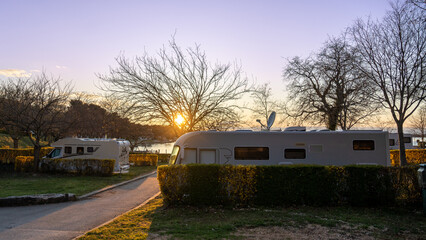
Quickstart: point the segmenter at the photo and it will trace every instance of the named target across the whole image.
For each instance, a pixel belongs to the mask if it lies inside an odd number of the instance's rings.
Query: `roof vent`
[[[284,129],[285,132],[290,131],[301,131],[305,132],[306,131],[306,127],[295,126],[293,127],[288,127]]]

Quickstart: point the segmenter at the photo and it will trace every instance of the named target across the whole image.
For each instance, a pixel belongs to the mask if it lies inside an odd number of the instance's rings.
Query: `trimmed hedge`
[[[0,148],[0,163],[7,164],[12,163],[12,165],[15,161],[16,157],[21,156],[33,156],[34,154],[34,149],[32,148],[23,148],[19,149],[7,148]],[[53,148],[51,147],[43,147],[40,152],[40,157],[46,156],[49,152],[53,150]]]
[[[406,155],[407,163],[411,165],[417,165],[422,163],[426,163],[426,149],[407,149],[406,151],[405,149]],[[399,151],[398,149],[396,150],[390,150],[390,157],[392,166],[399,166],[400,164],[400,160]]]
[[[114,159],[54,159],[44,158],[40,160],[40,171],[47,173],[73,173],[79,175],[97,175],[108,176],[112,175],[114,169],[115,161]],[[33,169],[33,163],[34,157],[30,156],[17,156],[15,163],[15,171],[20,172],[31,172]]]
[[[168,163],[170,158],[170,155],[172,154],[161,153],[156,155],[158,155],[158,162],[163,163]]]
[[[158,162],[158,155],[156,154],[149,154],[139,153],[137,154],[129,154],[129,162],[135,166],[156,166]]]
[[[158,179],[164,199],[167,204],[212,205],[220,204],[241,205],[275,205],[279,206],[294,205],[329,206],[344,204],[349,204],[353,206],[385,206],[403,205],[420,206],[422,201],[420,187],[417,182],[417,167],[350,166],[342,167],[322,166],[246,166],[190,164],[186,165],[158,166]]]
[[[34,156],[17,156],[14,162],[14,168],[15,172],[31,172],[34,170],[34,166],[33,162],[34,160]]]

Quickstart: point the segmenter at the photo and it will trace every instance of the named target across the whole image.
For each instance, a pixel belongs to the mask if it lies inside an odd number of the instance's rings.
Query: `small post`
[[[418,180],[420,185],[422,189],[423,205],[423,212],[425,216],[426,214],[426,164],[420,164],[420,168],[418,170]]]

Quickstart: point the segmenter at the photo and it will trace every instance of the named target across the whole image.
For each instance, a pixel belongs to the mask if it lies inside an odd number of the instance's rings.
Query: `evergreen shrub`
[[[40,171],[46,173],[71,173],[79,175],[97,175],[108,176],[112,175],[114,169],[115,161],[114,159],[71,159],[67,158],[63,159],[56,159],[44,158],[40,160]],[[18,156],[15,161],[15,171],[20,172],[31,172],[33,169],[33,165],[34,157],[30,156]]]
[[[311,166],[305,165],[283,166],[243,166],[190,164],[186,165],[171,165],[158,167],[158,179],[163,196],[167,204],[209,205],[224,204],[230,204],[235,206],[246,205],[284,206],[293,205],[329,206],[347,204],[354,206],[421,206],[422,199],[417,181],[417,167],[409,167],[353,166],[338,167],[332,166]]]

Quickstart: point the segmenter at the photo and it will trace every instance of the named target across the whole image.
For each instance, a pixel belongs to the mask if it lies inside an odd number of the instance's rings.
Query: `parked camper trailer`
[[[339,166],[356,164],[365,165],[377,165],[390,166],[388,132],[380,131],[291,131],[274,132],[262,131],[258,132],[246,131],[219,132],[215,131],[201,131],[188,133],[180,137],[175,143],[170,160],[170,164],[185,164],[189,163],[247,165],[276,165],[301,164],[334,165]]]
[[[129,160],[130,144],[127,140],[105,139],[79,138],[66,138],[56,141],[50,145],[55,148],[45,157],[52,158],[71,158],[90,159],[88,158],[97,159],[115,159],[114,172],[119,172],[124,169],[127,169],[129,165]]]
[[[399,138],[398,133],[389,133],[389,145],[390,149],[399,149]],[[404,141],[405,149],[412,149],[414,148],[412,140],[412,135],[410,134],[404,134]]]

